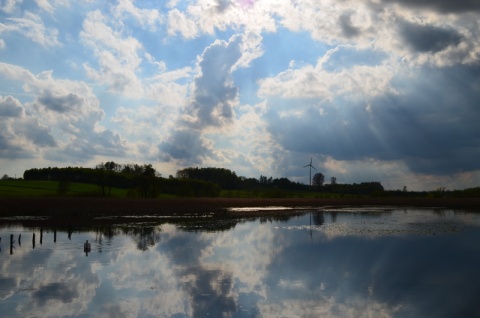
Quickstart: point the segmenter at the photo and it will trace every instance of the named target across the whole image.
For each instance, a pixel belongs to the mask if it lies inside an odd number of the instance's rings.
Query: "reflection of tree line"
[[[103,246],[106,238],[107,245],[110,245],[112,240],[116,236],[125,235],[131,237],[139,250],[145,251],[154,246],[160,241],[160,236],[161,228],[158,226],[123,226],[119,227],[111,226],[106,227],[91,227],[78,229],[74,232],[73,227],[69,227],[65,229],[47,228],[40,227],[37,233],[35,230],[32,234],[31,244],[33,250],[36,248],[38,244],[43,245],[43,240],[44,232],[53,232],[53,242],[57,243],[57,231],[61,233],[66,233],[69,240],[72,240],[72,233],[91,232],[95,232],[95,243],[100,254],[103,250]],[[17,235],[11,234],[9,243],[8,243],[10,254],[11,256],[17,247],[21,247],[22,243],[22,234]],[[83,250],[87,257],[91,251],[91,242],[87,241],[83,245]],[[0,252],[2,251],[1,244],[2,240],[0,236]]]
[[[32,249],[36,248],[38,242],[41,246],[43,243],[44,232],[48,233],[53,232],[53,242],[57,243],[57,232],[67,234],[68,240],[72,240],[72,235],[84,232],[95,232],[95,237],[94,242],[98,252],[102,253],[105,244],[110,245],[114,237],[123,235],[131,237],[139,250],[145,251],[159,243],[161,238],[161,226],[166,221],[158,222],[153,222],[148,225],[142,226],[133,223],[131,224],[119,225],[87,226],[75,227],[71,225],[66,226],[35,226],[35,221],[29,220],[22,225],[26,229],[31,228],[35,229],[32,234]],[[188,231],[227,231],[235,227],[238,223],[242,223],[247,221],[258,220],[262,223],[279,221],[286,222],[297,215],[278,214],[280,215],[267,216],[252,218],[226,218],[211,216],[213,217],[197,217],[183,218],[169,223],[174,223],[182,229]],[[10,254],[13,254],[16,245],[21,246],[21,234],[18,235],[17,241],[12,233],[10,239]],[[323,212],[317,212],[313,214],[313,223],[321,226],[324,222]],[[83,245],[84,251],[87,256],[91,251],[91,242],[86,241]],[[44,220],[40,220],[36,222],[45,225],[49,223]],[[1,237],[0,239],[0,252],[1,250]]]

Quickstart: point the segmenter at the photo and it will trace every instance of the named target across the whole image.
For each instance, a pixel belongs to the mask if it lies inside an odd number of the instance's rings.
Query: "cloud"
[[[375,96],[391,90],[389,82],[392,76],[392,68],[396,67],[387,61],[377,65],[361,65],[364,63],[356,63],[349,68],[343,68],[338,70],[330,71],[331,65],[328,65],[329,60],[336,50],[331,50],[325,54],[323,58],[319,59],[317,65],[306,65],[300,68],[290,68],[274,77],[262,79],[259,83],[259,95],[267,97],[298,98],[320,98],[320,100],[330,100],[336,97],[349,95],[362,98]]]
[[[86,71],[89,77],[101,83],[107,85],[112,91],[121,92],[135,96],[141,96],[143,92],[142,86],[136,75],[136,72],[142,60],[138,52],[143,48],[138,40],[132,37],[124,37],[122,33],[118,31],[114,31],[107,23],[107,19],[99,10],[89,13],[83,23],[83,29],[79,35],[83,42],[93,50],[98,59],[98,70],[86,63],[84,65]]]
[[[35,145],[35,146],[43,148],[44,147],[56,147],[57,145],[55,139],[52,135],[52,131],[47,127],[41,124],[35,119],[28,119],[22,122],[18,122],[14,129],[15,129],[16,133],[23,135]]]
[[[352,22],[352,18],[351,18],[353,13],[349,12],[342,14],[339,18],[340,26],[342,30],[342,33],[348,38],[350,38],[358,36],[361,32],[358,27],[355,27]]]
[[[0,96],[0,117],[22,117],[24,114],[24,110],[19,100],[11,96],[5,96],[7,97]]]
[[[442,13],[458,13],[476,11],[480,11],[480,3],[476,0],[453,1],[445,0],[387,0],[382,0],[383,3],[396,3],[403,6],[414,8],[423,8],[432,9]]]
[[[193,122],[201,127],[208,126],[220,126],[231,122],[234,115],[233,110],[234,105],[238,102],[238,88],[234,86],[231,72],[233,67],[241,57],[241,37],[237,36],[231,38],[229,42],[217,41],[205,50],[198,64],[201,75],[195,78],[193,100],[188,111],[188,115],[193,117]]]
[[[177,130],[173,132],[169,139],[159,144],[160,155],[162,161],[181,160],[187,163],[185,164],[201,164],[203,158],[212,155],[212,152],[208,144],[201,136],[198,131],[192,130],[185,130]]]
[[[31,159],[35,157],[34,152],[29,149],[23,145],[13,140],[15,137],[8,132],[5,131],[5,128],[0,129],[1,134],[0,137],[0,158],[13,160],[20,159]]]
[[[317,106],[314,101],[302,100],[303,103],[310,105],[302,111],[297,106],[297,113],[284,116],[271,105],[267,118],[271,135],[287,150],[297,152],[313,152],[331,157],[337,160],[362,160],[369,158],[384,161],[404,160],[409,169],[416,173],[443,175],[480,169],[480,164],[467,159],[476,157],[480,154],[477,146],[480,141],[476,136],[480,136],[480,131],[475,122],[480,119],[472,113],[476,101],[480,96],[480,91],[470,89],[478,84],[478,70],[473,72],[466,68],[459,67],[436,70],[425,68],[417,78],[403,78],[399,75],[390,81],[399,94],[385,93],[372,98],[368,107],[360,101],[353,102],[347,99],[335,98],[330,102]],[[454,101],[449,98],[453,94],[463,96]]]
[[[53,6],[50,4],[48,0],[35,0],[36,4],[42,9],[48,12],[52,13],[54,10]]]
[[[37,101],[48,109],[61,113],[70,111],[78,109],[83,105],[85,101],[82,97],[77,94],[71,92],[65,95],[61,96],[56,95],[51,91],[45,91],[38,97]]]
[[[2,0],[0,3],[0,10],[6,13],[12,13],[18,3],[20,3],[24,0]]]
[[[346,182],[371,177],[386,182],[382,177],[400,180],[413,178],[430,184],[456,178],[472,185],[478,172],[474,159],[478,132],[470,120],[477,119],[473,101],[478,99],[479,84],[476,76],[480,58],[480,14],[478,3],[473,1],[354,0],[254,1],[247,0],[145,1],[121,0],[100,4],[90,1],[47,0],[25,1],[3,0],[0,4],[1,93],[0,110],[3,156],[21,155],[38,158],[34,161],[23,161],[22,165],[55,165],[57,161],[91,164],[93,160],[110,160],[151,161],[168,174],[188,164],[227,167],[247,176],[271,174],[305,182],[305,172],[296,166],[312,156]],[[1,165],[19,166],[4,160]]]
[[[191,100],[183,112],[183,115],[179,121],[176,131],[172,133],[169,139],[161,143],[159,148],[164,159],[166,154],[173,158],[186,160],[190,158],[195,162],[201,162],[201,158],[212,155],[211,150],[206,146],[206,142],[201,136],[204,130],[210,127],[221,127],[231,124],[234,118],[234,106],[238,104],[238,89],[234,84],[231,74],[234,67],[242,56],[242,37],[233,35],[228,42],[222,41],[216,41],[205,49],[198,62],[198,75],[195,79],[193,86],[193,92]]]
[[[191,39],[195,37],[197,33],[197,28],[195,22],[187,18],[186,15],[177,9],[172,9],[168,14],[168,34],[172,36],[178,33],[180,33],[183,37],[187,39]]]
[[[93,159],[97,156],[120,156],[125,155],[128,145],[119,133],[104,128],[98,124],[104,118],[104,113],[97,98],[93,93],[91,88],[83,82],[56,79],[51,71],[46,71],[36,75],[20,67],[0,62],[0,69],[4,77],[14,81],[21,81],[25,90],[33,97],[33,101],[24,103],[23,107],[25,111],[23,116],[7,117],[8,121],[4,125],[4,135],[9,137],[3,141],[4,149],[2,157],[17,155],[23,157],[40,156],[44,159],[61,162],[85,162]],[[2,106],[7,101],[21,108],[20,102],[8,97],[3,100]],[[48,147],[48,151],[43,151],[44,147]]]
[[[450,46],[456,46],[461,42],[462,38],[460,34],[454,30],[450,29],[445,29],[428,25],[421,25],[410,23],[406,21],[400,24],[400,33],[402,37],[413,50],[419,52],[430,52],[435,53],[443,50]]]
[[[150,31],[155,31],[157,26],[162,23],[163,17],[159,10],[155,9],[140,9],[134,5],[133,1],[129,0],[119,0],[114,10],[114,14],[117,18],[121,18],[127,14],[132,17],[143,26],[148,26]]]
[[[46,305],[47,301],[51,299],[55,299],[59,300],[64,303],[70,303],[79,297],[79,293],[74,286],[68,285],[65,283],[52,283],[46,286],[42,286],[32,294],[32,298],[37,302],[37,306],[42,307]]]
[[[7,18],[6,21],[8,23],[0,23],[0,34],[10,32],[17,32],[28,38],[34,42],[39,44],[45,47],[58,47],[62,45],[57,39],[59,32],[56,28],[46,28],[40,16],[30,12],[26,12],[22,18],[18,17]]]

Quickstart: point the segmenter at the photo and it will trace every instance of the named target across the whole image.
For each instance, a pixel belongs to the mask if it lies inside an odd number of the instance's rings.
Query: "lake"
[[[175,224],[164,221],[125,223],[119,217],[111,225],[59,228],[35,226],[34,222],[25,223],[23,218],[0,220],[0,317],[7,317],[336,317],[480,317],[480,214],[448,209],[432,209],[360,207],[356,208],[317,208],[292,217],[216,220],[209,220],[208,216]],[[84,249],[87,239],[91,249]]]

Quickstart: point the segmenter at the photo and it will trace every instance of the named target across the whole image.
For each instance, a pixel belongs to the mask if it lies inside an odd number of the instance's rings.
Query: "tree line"
[[[233,171],[223,168],[205,168],[191,167],[178,170],[175,177],[171,176],[165,178],[150,164],[121,164],[111,161],[98,164],[93,168],[75,167],[57,168],[59,167],[37,168],[26,170],[23,176],[25,180],[46,180],[59,181],[59,187],[58,194],[63,195],[68,191],[69,183],[74,182],[93,184],[98,186],[99,195],[107,197],[112,196],[112,188],[128,189],[128,196],[145,197],[157,197],[160,193],[178,196],[203,197],[218,197],[222,190],[233,191],[249,191],[252,196],[268,195],[275,196],[280,196],[287,191],[314,191],[341,194],[347,194],[370,195],[384,191],[382,185],[378,182],[368,182],[357,184],[337,184],[335,178],[331,178],[331,184],[323,184],[323,175],[317,173],[313,178],[314,187],[297,182],[294,182],[286,178],[274,178],[261,175],[258,179],[239,176]]]

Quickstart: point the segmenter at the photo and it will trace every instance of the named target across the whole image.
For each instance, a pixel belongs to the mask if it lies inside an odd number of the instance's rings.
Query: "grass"
[[[0,197],[35,197],[58,196],[57,190],[59,185],[59,181],[36,181],[14,180],[2,180],[0,183]],[[99,188],[96,185],[71,182],[65,196],[100,196]],[[112,188],[111,195],[115,197],[126,197],[126,190],[116,188]]]
[[[45,197],[58,196],[57,190],[59,185],[59,181],[40,181],[18,180],[0,180],[0,197],[8,198],[9,197]],[[314,191],[288,191],[276,189],[267,190],[262,189],[260,190],[222,190],[220,194],[220,198],[243,198],[247,199],[256,198],[304,198],[308,199],[317,198],[322,198],[326,199],[355,197],[356,196],[321,193]],[[96,197],[101,195],[97,186],[92,184],[88,184],[71,182],[65,195],[68,197]],[[129,190],[117,188],[111,188],[111,197],[129,197]],[[166,194],[160,194],[158,198],[175,198],[179,196]]]

